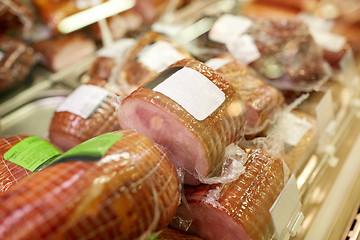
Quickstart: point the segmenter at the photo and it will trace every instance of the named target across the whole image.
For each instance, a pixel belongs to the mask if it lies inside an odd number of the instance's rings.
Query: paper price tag
[[[150,69],[156,71],[156,72],[160,72],[167,68],[170,65],[175,62],[184,58],[184,56],[173,47],[170,43],[163,41],[159,41],[147,46],[142,50],[139,52],[138,57],[139,61]]]
[[[272,217],[274,227],[276,231],[277,239],[281,240],[285,240],[290,238],[290,236],[295,236],[301,229],[301,224],[304,218],[301,209],[300,195],[296,184],[296,180],[293,174],[271,208],[270,213]]]
[[[56,112],[63,112],[65,111],[73,113],[82,117],[83,118],[88,119],[104,102],[110,94],[107,90],[93,85],[82,85],[69,95],[65,100],[56,110]]]
[[[317,122],[319,131],[319,137],[323,134],[331,120],[334,119],[334,107],[333,103],[331,90],[328,90],[322,98],[319,103],[316,107],[315,109]]]
[[[155,79],[144,87],[150,88],[167,96],[179,104],[196,119],[200,121],[205,119],[220,106],[225,100],[225,94],[213,83],[206,77],[197,71],[186,67],[181,68],[171,68],[165,71],[162,75],[167,77],[165,79],[159,78]]]
[[[230,40],[228,39],[233,39],[238,37],[245,33],[252,24],[253,23],[251,19],[245,17],[232,15],[230,14],[225,14],[219,18],[214,24],[209,33],[209,36],[210,40],[222,43],[224,43],[224,44]]]
[[[212,58],[214,59],[210,59],[204,63],[206,64],[206,65],[214,69],[215,70],[217,70],[229,63],[230,63],[234,60],[227,58],[229,59],[223,58]]]
[[[97,56],[102,57],[106,57],[116,59],[123,56],[127,50],[128,50],[134,46],[136,41],[133,39],[121,39],[106,47],[102,48],[96,52]]]
[[[259,58],[260,58],[261,55],[252,37],[248,35],[242,35],[236,39],[232,39],[232,40],[226,43],[226,46],[233,56],[237,58],[237,59],[245,64],[251,63],[252,62]]]
[[[286,143],[292,146],[296,146],[311,127],[311,123],[310,123],[304,119],[299,117],[294,114],[290,113],[284,113],[279,120],[277,124],[278,129],[280,136],[284,139],[285,143]]]

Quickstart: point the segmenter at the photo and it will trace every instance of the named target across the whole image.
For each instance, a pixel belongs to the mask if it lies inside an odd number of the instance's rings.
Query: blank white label
[[[231,53],[235,57],[240,61],[245,64],[248,64],[254,61],[259,58],[260,58],[261,55],[253,39],[250,35],[242,35],[237,38],[227,42],[226,46]]]
[[[200,121],[204,120],[220,106],[225,100],[225,94],[213,83],[206,77],[197,71],[187,67],[184,67],[156,86],[153,90],[162,93],[176,102],[180,105],[196,119]]]
[[[334,119],[334,107],[333,103],[331,90],[328,90],[322,98],[318,105],[317,105],[315,109],[318,126],[320,136],[325,132],[326,128],[330,122]]]
[[[299,117],[291,113],[286,113],[281,116],[277,125],[280,134],[286,143],[292,146],[296,146],[311,127],[312,125],[305,119]]]
[[[211,59],[205,62],[206,65],[214,69],[215,70],[217,70],[221,68],[227,64],[232,62],[233,60],[229,58],[215,58]]]
[[[56,112],[62,112],[66,111],[80,116],[86,119],[90,117],[102,104],[107,98],[111,94],[107,90],[93,85],[82,85],[72,92],[65,100],[57,109]]]
[[[167,68],[170,65],[184,58],[184,56],[178,51],[169,43],[164,41],[158,41],[148,46],[147,46],[139,52],[138,56],[140,62],[150,69],[157,72],[160,72]]]
[[[131,38],[127,39],[123,39],[119,40],[112,44],[106,47],[102,48],[97,52],[97,56],[106,57],[116,59],[123,56],[124,56],[125,52],[134,46],[136,41],[133,39],[129,39]]]
[[[237,38],[238,37],[245,33],[252,24],[254,22],[248,18],[240,16],[237,16],[229,14],[225,14],[218,19],[210,30],[209,35],[210,40],[222,43],[225,43],[229,41],[229,39]]]

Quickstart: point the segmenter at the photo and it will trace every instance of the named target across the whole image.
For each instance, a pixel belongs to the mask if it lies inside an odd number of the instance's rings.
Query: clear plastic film
[[[297,92],[308,92],[320,88],[329,78],[331,73],[331,69],[328,64],[323,58],[321,49],[315,43],[305,23],[297,19],[252,19],[245,17],[236,15],[224,14],[214,24],[208,35],[198,39],[198,45],[218,49],[218,54],[230,53],[244,63],[248,64],[256,70],[265,81],[282,90],[289,90]],[[230,26],[237,26],[236,31],[231,31]]]
[[[57,148],[46,141],[38,137],[21,135],[22,136],[13,136],[0,138],[0,160],[1,158],[0,167],[0,193],[5,192],[11,188],[23,179],[42,168],[51,162],[56,157],[62,153]]]
[[[12,189],[0,196],[2,210],[0,214],[0,237],[4,239],[63,238],[76,238],[97,239],[101,238],[122,239],[144,239],[157,231],[166,227],[174,216],[178,204],[179,194],[179,183],[175,168],[162,148],[141,134],[131,131],[118,131],[99,136],[74,148],[59,158],[50,166],[24,180]],[[22,224],[22,231],[17,231],[17,225]]]
[[[244,137],[245,113],[245,105],[239,93],[218,73],[199,61],[187,59],[173,64],[155,78],[136,90],[123,100],[118,110],[119,123],[123,129],[132,129],[142,133],[161,145],[168,151],[176,166],[184,168],[185,172],[184,180],[185,184],[199,184],[199,178],[218,176],[223,163],[226,146]]]

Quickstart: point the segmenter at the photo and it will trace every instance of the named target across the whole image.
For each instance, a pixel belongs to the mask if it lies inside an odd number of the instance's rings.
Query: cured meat
[[[12,37],[28,38],[32,29],[34,20],[33,14],[27,6],[21,2],[17,0],[2,0],[0,3],[0,20],[1,24],[0,29],[0,35],[7,34],[14,36]]]
[[[6,137],[0,138],[0,193],[7,191],[10,188],[24,178],[31,174],[33,169],[38,169],[48,163],[54,157],[58,156],[61,152],[53,146],[44,140],[36,137],[33,137],[22,135],[16,136]],[[26,145],[19,146],[21,141],[23,145],[26,139]],[[11,153],[8,151],[10,150],[14,151]],[[14,150],[17,146],[18,150]],[[17,156],[13,157],[15,153]],[[10,153],[10,156],[6,155]]]
[[[151,24],[152,23],[163,13],[164,13],[166,9],[171,2],[172,1],[166,0],[137,0],[134,9],[136,11],[141,15],[145,23]]]
[[[51,120],[49,128],[49,137],[51,141],[65,151],[91,138],[104,133],[120,129],[114,104],[117,101],[115,96],[125,96],[118,88],[118,87],[105,80],[99,79],[92,79],[87,83],[80,86],[69,96],[67,98],[63,104],[58,107]]]
[[[0,192],[4,192],[8,190],[11,186],[15,184],[22,179],[30,175],[32,172],[16,164],[11,162],[4,159],[4,154],[11,148],[16,144],[28,136],[17,136],[15,137],[1,138],[0,141],[0,152],[1,156],[0,169]]]
[[[128,56],[125,60],[120,72],[119,80],[122,85],[127,84],[129,85],[129,93],[145,82],[151,79],[159,72],[160,72],[173,63],[184,58],[191,58],[191,55],[188,53],[181,47],[172,42],[164,36],[158,33],[150,31],[143,35],[135,46],[130,52]]]
[[[225,57],[212,59],[206,62],[207,65],[214,68],[217,72],[221,73],[230,84],[236,88],[243,100],[249,106],[246,110],[245,114],[246,122],[245,134],[250,135],[256,135],[265,129],[272,120],[277,110],[279,110],[281,106],[284,102],[284,98],[278,90],[265,83],[259,78],[256,75],[250,68],[236,60],[234,57],[228,56],[223,56]]]
[[[259,149],[245,148],[247,159],[245,165],[245,171],[236,181],[223,185],[203,185],[196,187],[185,187],[185,194],[190,212],[185,205],[181,205],[178,210],[177,217],[185,219],[191,219],[192,223],[189,228],[189,232],[197,235],[206,240],[215,240],[220,239],[224,240],[241,239],[269,239],[274,234],[273,230],[271,216],[269,211],[271,207],[283,188],[285,179],[283,164],[279,158],[272,156],[264,151]]]
[[[138,133],[130,131],[123,131],[112,133],[106,133],[107,137],[115,139],[99,161],[82,161],[81,157],[75,158],[70,157],[65,161],[50,166],[24,180],[13,188],[0,196],[0,204],[2,208],[0,215],[0,239],[127,239],[136,239],[167,226],[175,214],[179,199],[179,183],[175,169],[165,152],[157,145],[149,139]],[[106,142],[103,138],[100,142],[91,142],[92,149],[103,149]]]
[[[201,239],[195,236],[190,235],[180,231],[169,228],[165,228],[165,229],[161,231],[159,235],[156,236],[155,240],[193,240],[201,240]]]
[[[95,42],[83,34],[79,33],[72,33],[67,35],[63,35],[50,39],[40,41],[33,44],[34,49],[40,54],[41,58],[42,64],[48,68],[53,71],[58,71],[72,65],[73,64],[95,52],[96,48]]]
[[[34,50],[21,41],[12,38],[4,37],[0,37],[0,93],[6,92],[16,87],[25,82],[35,62]]]
[[[118,110],[120,126],[124,129],[132,129],[140,132],[166,148],[176,165],[182,167],[193,176],[185,175],[185,184],[198,184],[197,180],[192,177],[199,178],[215,174],[221,166],[226,146],[242,138],[244,133],[245,120],[244,115],[245,106],[239,93],[218,73],[199,61],[188,59],[184,59],[175,63],[153,80],[133,92],[123,100]],[[169,88],[174,89],[179,95],[176,100],[160,92],[155,85],[162,81],[170,84],[175,79],[179,81],[177,85]],[[179,104],[182,99],[187,102]],[[190,108],[195,111],[189,113]]]

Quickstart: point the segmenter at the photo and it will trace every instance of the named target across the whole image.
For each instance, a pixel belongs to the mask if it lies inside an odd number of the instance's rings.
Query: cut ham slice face
[[[13,188],[0,196],[0,239],[136,239],[166,227],[174,216],[179,200],[179,183],[176,171],[171,161],[161,147],[143,135],[132,131],[121,131],[107,134],[116,138],[99,161],[83,161],[78,158],[69,158],[65,161],[50,166],[24,180]],[[91,149],[104,148],[104,140],[97,143],[92,142]]]
[[[219,74],[204,64],[195,60],[185,59],[172,65],[152,81],[134,91],[124,99],[118,111],[120,126],[124,129],[132,129],[142,133],[166,148],[176,165],[182,167],[193,176],[185,175],[185,184],[199,184],[197,178],[205,177],[216,173],[217,169],[221,167],[226,146],[242,138],[244,129],[244,112],[246,107],[237,91]],[[164,94],[158,91],[167,92],[166,85],[175,83],[179,85],[168,87],[172,92]],[[169,97],[172,93],[176,95],[176,101]],[[156,86],[157,82],[165,80]],[[153,84],[155,88],[151,89]]]
[[[116,99],[113,97],[123,95],[114,85],[110,85],[107,81],[100,79],[94,79],[83,85],[97,86],[100,90],[98,91],[105,91],[109,90],[107,96],[99,100],[98,104],[94,106],[93,113],[81,116],[79,112],[71,112],[71,109],[57,109],[52,118],[49,129],[49,136],[51,141],[65,151],[91,138],[107,132],[115,131],[120,129],[117,119],[116,109],[113,103]],[[85,102],[87,99],[79,95],[76,102],[69,103],[75,105],[73,106],[85,105],[89,106],[89,103]],[[82,90],[80,90],[80,95],[85,91]],[[86,90],[84,94],[88,94]]]
[[[192,221],[188,232],[198,235],[203,239],[209,240],[224,239],[222,240],[243,239],[268,239],[273,233],[273,227],[270,213],[269,211],[271,207],[283,188],[286,177],[284,173],[283,162],[278,158],[274,157],[260,149],[256,149],[246,148],[247,158],[245,165],[245,173],[233,182],[223,185],[219,184],[215,185],[201,185],[197,187],[185,187],[185,194],[190,212],[185,205],[181,205],[178,210],[177,217]]]
[[[16,136],[12,137],[0,138],[0,160],[1,158],[0,165],[0,192],[4,192],[8,190],[11,186],[16,184],[17,182],[26,177],[30,175],[32,172],[12,162],[8,161],[4,159],[4,154],[17,143],[28,137],[29,136]]]

